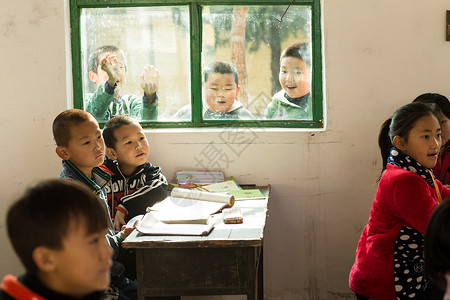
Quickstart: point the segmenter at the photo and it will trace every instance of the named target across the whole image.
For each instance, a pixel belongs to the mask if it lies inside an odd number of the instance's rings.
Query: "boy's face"
[[[102,64],[102,61],[108,58],[114,62],[119,64],[120,70],[118,74],[118,78],[116,82],[118,88],[121,88],[125,80],[126,73],[125,70],[125,60],[123,52],[106,52],[98,55],[98,61],[97,74],[91,71],[90,75],[91,81],[95,82],[97,86],[105,82],[108,78],[108,74],[101,68]]]
[[[59,155],[62,159],[69,160],[79,168],[85,174],[90,177],[93,168],[99,166],[104,162],[105,154],[105,146],[102,134],[96,120],[92,116],[90,119],[72,127],[70,129],[71,138],[67,147],[60,147],[64,153],[63,156]]]
[[[204,85],[206,102],[210,110],[216,113],[224,113],[228,111],[232,106],[238,95],[239,91],[239,87],[236,85],[235,78],[232,74],[210,73]]]
[[[76,297],[81,297],[96,291],[104,290],[109,284],[110,274],[110,270],[112,263],[112,250],[107,241],[105,236],[107,229],[90,235],[86,231],[85,221],[75,220],[71,219],[67,234],[62,243],[62,249],[57,250],[49,249],[49,257],[52,263],[50,270],[45,270],[42,275],[48,279],[43,282],[54,290],[64,294]]]
[[[306,65],[303,60],[293,57],[284,57],[280,62],[280,67],[279,80],[282,87],[289,97],[294,98],[302,97],[311,91],[311,76],[309,68]]]
[[[132,124],[124,125],[115,130],[114,135],[117,141],[114,149],[108,148],[107,151],[109,157],[114,160],[117,160],[122,173],[126,175],[131,175],[137,167],[143,164],[148,160],[149,152],[149,144],[141,126],[137,124],[133,123]]]

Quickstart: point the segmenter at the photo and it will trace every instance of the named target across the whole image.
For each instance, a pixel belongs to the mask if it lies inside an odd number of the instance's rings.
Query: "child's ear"
[[[406,150],[406,143],[404,139],[405,138],[403,138],[399,136],[395,136],[393,140],[394,146],[398,149],[403,151]]]
[[[89,77],[92,82],[97,83],[97,75],[94,71],[90,71],[89,73]]]
[[[54,258],[54,251],[46,247],[42,246],[38,246],[33,250],[32,255],[33,260],[39,270],[41,270],[45,272],[50,272],[56,269],[56,262]]]
[[[65,148],[66,147],[58,146],[56,148],[56,152],[57,154],[61,159],[68,160],[70,159],[70,155],[69,154]]]
[[[115,160],[117,160],[117,156],[114,149],[112,148],[106,148],[106,153],[110,159]]]
[[[240,90],[240,86],[237,86],[236,99],[238,97]]]

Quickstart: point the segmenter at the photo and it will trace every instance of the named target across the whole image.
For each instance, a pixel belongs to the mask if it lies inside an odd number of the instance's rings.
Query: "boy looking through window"
[[[119,115],[128,115],[143,120],[153,120],[157,118],[158,114],[158,97],[156,93],[159,79],[159,72],[154,66],[148,65],[145,67],[141,76],[141,86],[144,92],[142,98],[136,96],[131,94],[123,96],[120,92],[125,81],[126,75],[126,60],[124,52],[119,47],[108,45],[97,48],[89,57],[89,77],[91,81],[96,83],[97,89],[94,94],[89,94],[85,100],[85,110],[92,114],[98,120],[108,120],[113,117]]]
[[[204,96],[203,119],[253,119],[253,116],[237,99],[239,93],[238,76],[236,69],[231,64],[224,62],[215,62],[205,67],[203,74],[203,90]],[[185,105],[172,117],[176,119],[191,119],[191,105]]]
[[[265,109],[265,115],[266,119],[299,119],[312,120],[312,114],[311,83],[311,56],[309,44],[305,43],[296,43],[287,47],[282,53],[280,57],[280,66],[279,81],[283,89],[273,96],[272,100]]]

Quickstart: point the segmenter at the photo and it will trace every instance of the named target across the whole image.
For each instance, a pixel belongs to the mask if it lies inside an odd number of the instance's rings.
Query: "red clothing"
[[[438,204],[435,188],[428,185],[424,179],[414,172],[404,170],[400,167],[388,164],[380,180],[371,210],[369,220],[361,235],[356,252],[355,262],[351,270],[349,278],[349,287],[358,294],[378,300],[396,300],[396,296],[394,284],[394,246],[401,226],[412,227],[424,234],[426,229],[427,223],[434,209]],[[443,199],[450,196],[450,189],[444,188],[440,182],[436,181]]]
[[[450,140],[441,150],[439,155],[438,160],[434,168],[432,169],[434,174],[436,178],[442,182],[442,183],[447,185],[448,183],[450,186],[450,174],[446,174],[448,169],[450,168]]]

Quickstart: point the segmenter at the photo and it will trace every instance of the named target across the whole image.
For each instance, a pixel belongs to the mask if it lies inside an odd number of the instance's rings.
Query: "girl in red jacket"
[[[423,237],[429,217],[442,198],[450,197],[450,189],[443,187],[441,183],[435,179],[431,171],[436,163],[441,143],[441,129],[433,108],[424,103],[410,103],[399,108],[392,117],[383,124],[379,137],[379,143],[383,160],[383,169],[371,210],[368,223],[363,231],[357,248],[355,262],[350,272],[349,283],[351,289],[356,293],[357,299],[393,300],[398,299],[442,299],[444,293],[423,275]]]

